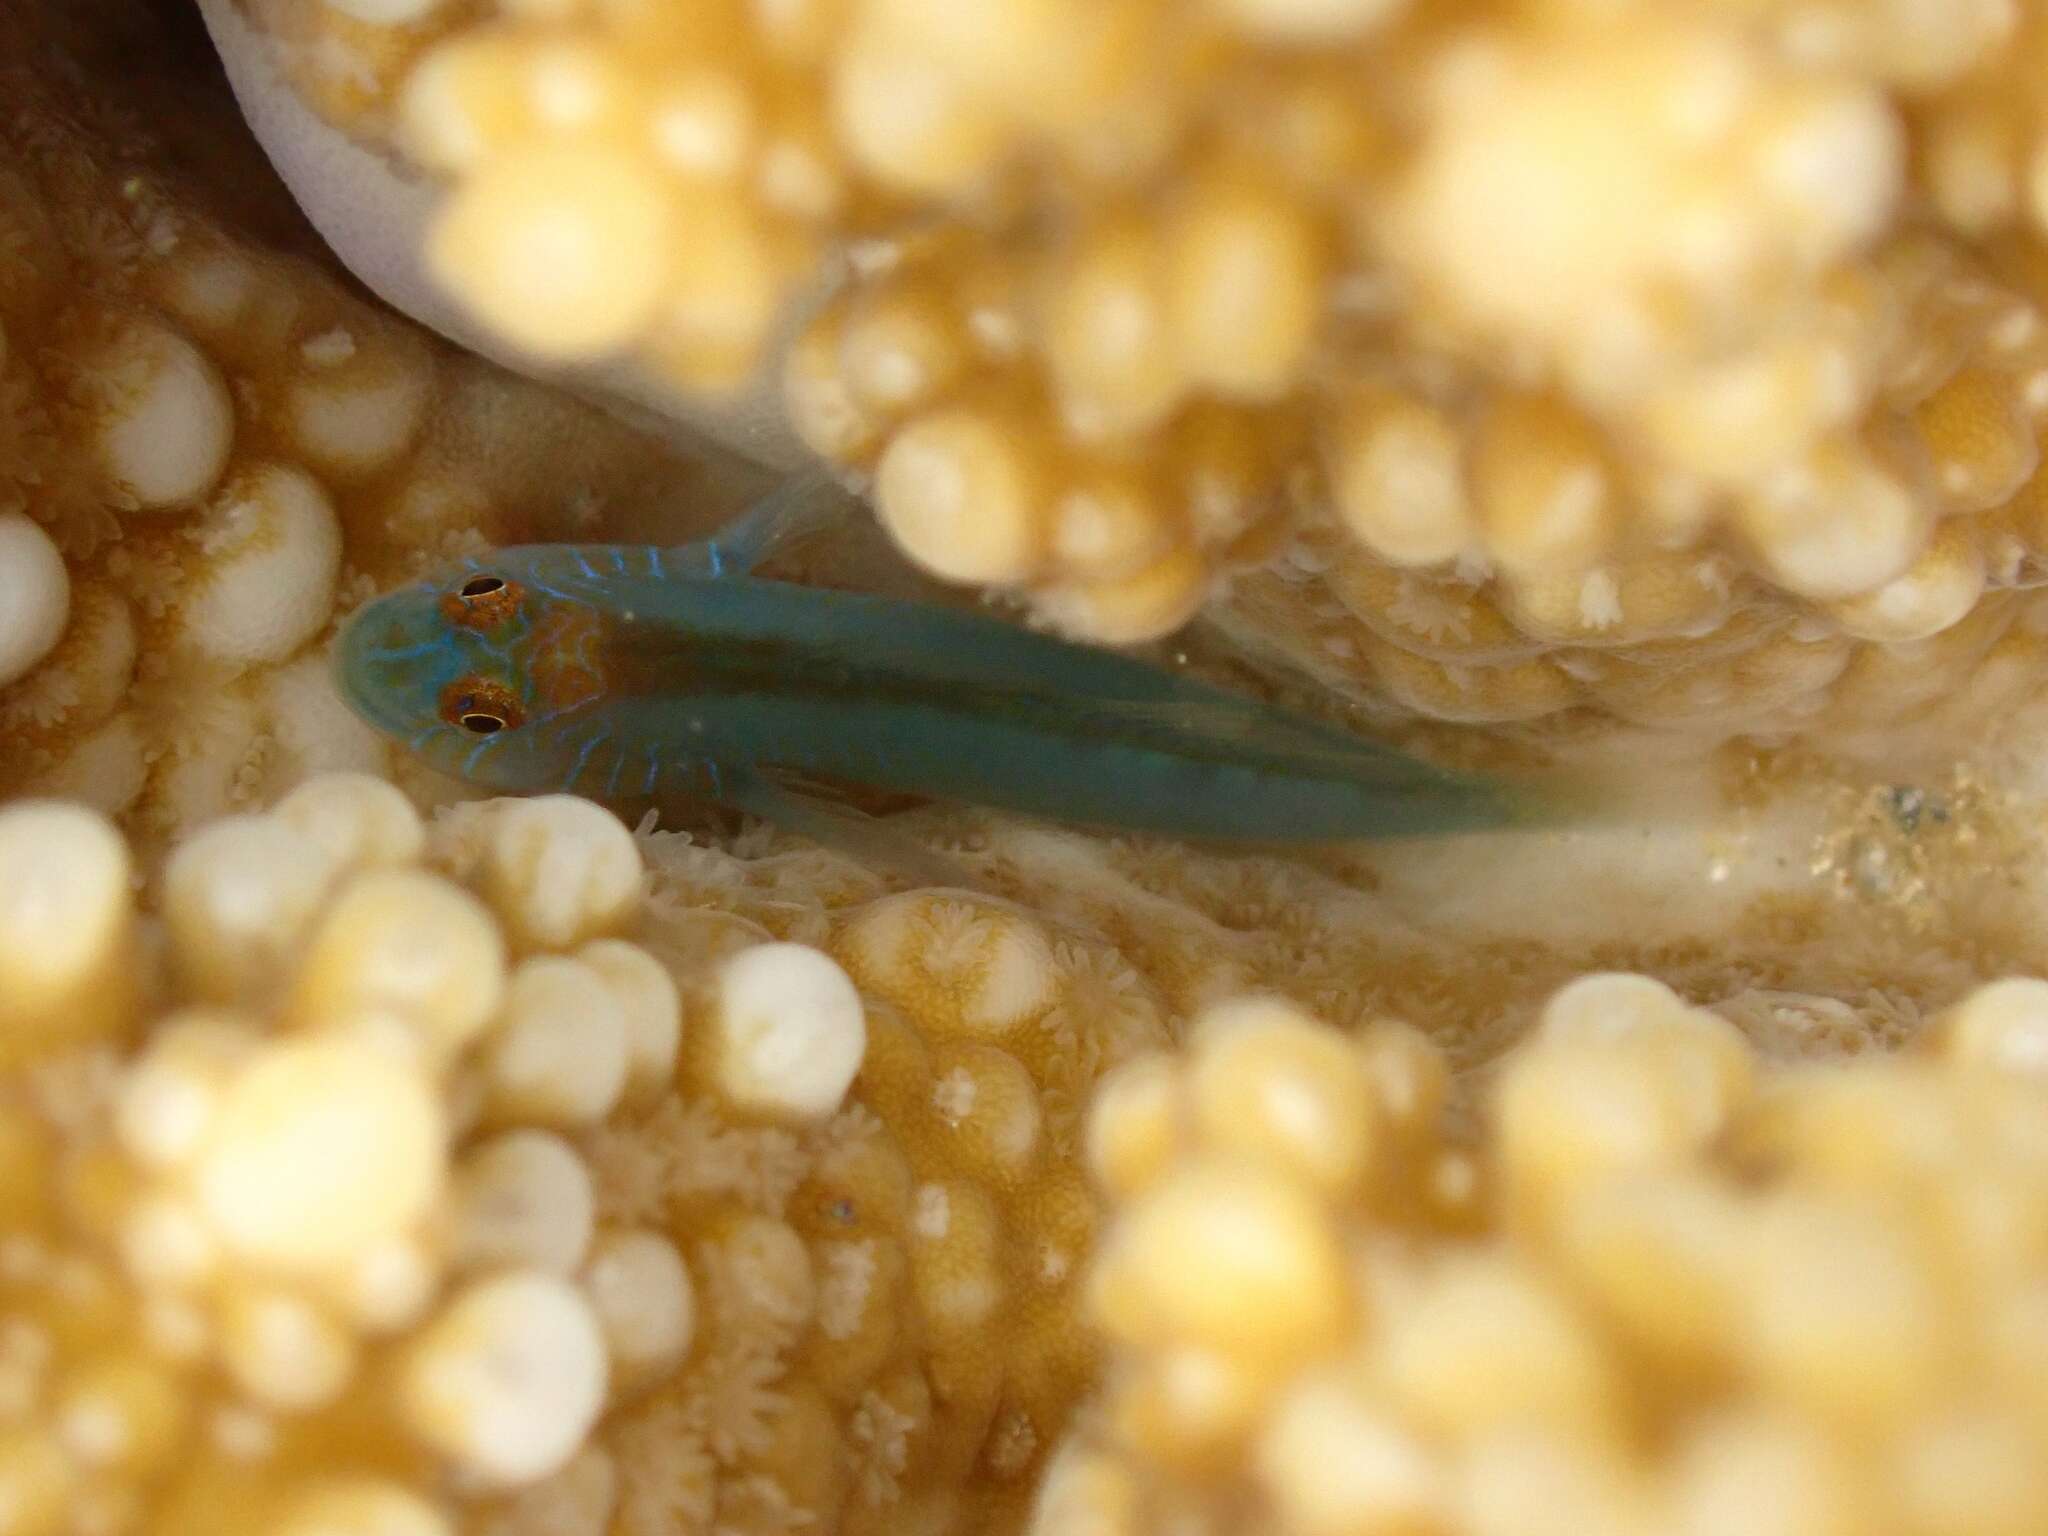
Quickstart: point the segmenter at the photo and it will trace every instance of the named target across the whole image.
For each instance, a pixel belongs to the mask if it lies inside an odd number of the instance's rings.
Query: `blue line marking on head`
[[[580,779],[590,758],[598,747],[610,739],[610,732],[593,734],[585,743],[562,787],[570,790]]]
[[[437,637],[399,648],[374,648],[367,653],[367,660],[380,663],[400,663],[438,652],[446,648],[446,641]]]
[[[501,744],[505,738],[506,732],[502,729],[497,733],[486,737],[472,750],[465,762],[463,772],[465,776],[473,773],[479,760],[492,748]]]
[[[527,584],[533,589],[565,602],[578,601],[578,595],[541,580],[537,577],[528,577]]]

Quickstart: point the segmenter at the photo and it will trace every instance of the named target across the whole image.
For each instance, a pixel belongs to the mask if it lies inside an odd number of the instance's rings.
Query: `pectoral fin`
[[[721,798],[729,805],[869,864],[890,868],[923,885],[981,891],[986,888],[974,874],[947,857],[928,848],[884,820],[775,782],[769,770],[748,767],[725,770],[721,775]]]

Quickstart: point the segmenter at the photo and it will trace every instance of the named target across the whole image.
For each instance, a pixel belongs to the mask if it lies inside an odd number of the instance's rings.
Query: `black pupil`
[[[492,576],[478,576],[465,583],[460,590],[460,597],[473,598],[488,595],[501,589],[504,585],[502,579]]]
[[[462,724],[471,732],[482,735],[492,734],[501,729],[505,722],[496,716],[479,713],[466,713],[461,718]]]

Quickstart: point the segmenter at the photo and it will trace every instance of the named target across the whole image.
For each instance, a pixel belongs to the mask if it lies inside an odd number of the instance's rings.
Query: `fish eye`
[[[449,684],[443,691],[440,702],[441,719],[475,736],[489,736],[521,724],[524,719],[524,711],[517,697],[504,685],[482,677],[468,676]]]
[[[513,619],[523,606],[524,593],[518,584],[496,574],[478,573],[470,576],[454,589],[445,592],[440,601],[441,612],[446,620],[455,626],[476,631],[488,632]]]

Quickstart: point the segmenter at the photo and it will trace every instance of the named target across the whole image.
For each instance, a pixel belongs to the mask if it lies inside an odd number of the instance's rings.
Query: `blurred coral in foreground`
[[[724,909],[688,899],[610,814],[567,796],[460,806],[427,825],[393,786],[365,776],[312,778],[267,813],[218,819],[172,849],[147,916],[137,911],[129,850],[96,813],[50,800],[0,808],[0,1037],[7,1041],[0,1499],[11,1532],[547,1533],[840,1530],[1013,1523],[1092,1366],[1074,1304],[1096,1211],[1075,1154],[1079,1110],[1097,1072],[1168,1041],[1161,1010],[1111,948],[1065,937],[1009,905],[945,891],[887,896],[851,865],[814,871],[811,901],[749,900],[728,856],[682,845],[667,855],[699,879],[726,868]],[[748,910],[813,916],[815,945],[779,939]]]
[[[1278,1004],[1238,1004],[1198,1023],[1185,1054],[1134,1062],[1106,1082],[1090,1115],[1091,1166],[1118,1203],[1090,1281],[1090,1315],[1110,1339],[1104,1396],[1047,1471],[1033,1536],[1129,1536],[1169,1530],[1319,1536],[1681,1533],[1685,1536],[2015,1536],[2048,1528],[2048,984],[2007,980],[1972,993],[1907,1056],[1817,1069],[1770,1065],[1728,1024],[1643,977],[1599,974],[1553,996],[1534,1035],[1491,1076],[1478,1135],[1445,1122],[1445,1062],[1423,1037],[1389,1026],[1347,1039]]]
[[[377,779],[313,779],[265,816],[221,819],[174,851],[163,872],[160,922],[137,921],[128,851],[101,818],[75,805],[23,800],[0,812],[0,1018],[9,1045],[7,1335],[10,1437],[0,1482],[12,1530],[376,1530],[448,1530],[433,1497],[437,1467],[480,1488],[519,1486],[561,1471],[584,1445],[614,1377],[687,1347],[692,1298],[682,1258],[665,1238],[628,1229],[597,1231],[589,1172],[561,1131],[604,1114],[627,1090],[659,1091],[674,1058],[679,1014],[674,983],[644,951],[611,939],[638,897],[638,860],[624,831],[593,807],[525,807],[499,834],[490,905],[420,868],[425,829],[402,793]],[[520,860],[546,859],[553,878],[543,891]],[[534,1079],[575,1060],[581,1074]]]
[[[539,359],[628,359],[684,396],[752,387],[775,359],[791,423],[814,450],[871,481],[878,513],[911,558],[946,579],[1017,593],[1044,623],[1111,644],[1168,634],[1205,603],[1250,651],[1277,652],[1339,694],[1439,719],[1569,726],[1578,712],[1712,736],[1759,728],[1841,732],[1913,720],[2001,649],[2041,661],[2023,601],[2048,547],[2037,479],[2048,353],[2040,316],[2041,135],[2024,86],[2043,46],[2033,5],[1815,0],[1612,7],[1541,0],[1009,0],[970,8],[908,0],[687,5],[645,0],[353,3],[241,0],[308,101],[358,139],[393,148],[447,186],[427,260],[487,329]]]
[[[178,843],[138,904],[129,849],[97,813],[47,800],[0,808],[0,1037],[7,1041],[0,1295],[0,1494],[19,1531],[682,1536],[689,1531],[1146,1530],[1738,1532],[1761,1500],[1793,1535],[2031,1532],[2042,1522],[2048,1205],[2040,1058],[2048,983],[2006,980],[1965,995],[1901,1057],[1870,1052],[1895,1022],[1735,994],[1704,1010],[1643,976],[1589,975],[1557,990],[1520,1044],[1448,1031],[1460,987],[1521,1018],[1527,978],[1354,972],[1363,1001],[1409,985],[1408,1016],[1487,1068],[1473,1077],[1426,1034],[1381,1012],[1347,1032],[1311,1021],[1279,932],[1232,931],[1200,912],[1225,865],[1177,864],[1169,903],[1096,858],[994,834],[987,869],[1006,884],[1063,859],[1065,900],[897,890],[838,856],[764,845],[736,854],[669,833],[634,839],[610,814],[568,796],[457,805],[426,821],[382,780],[318,776],[263,814],[221,818]],[[1343,903],[1307,885],[1301,903],[1341,943]],[[1761,1057],[1772,1020],[1817,1060]]]

